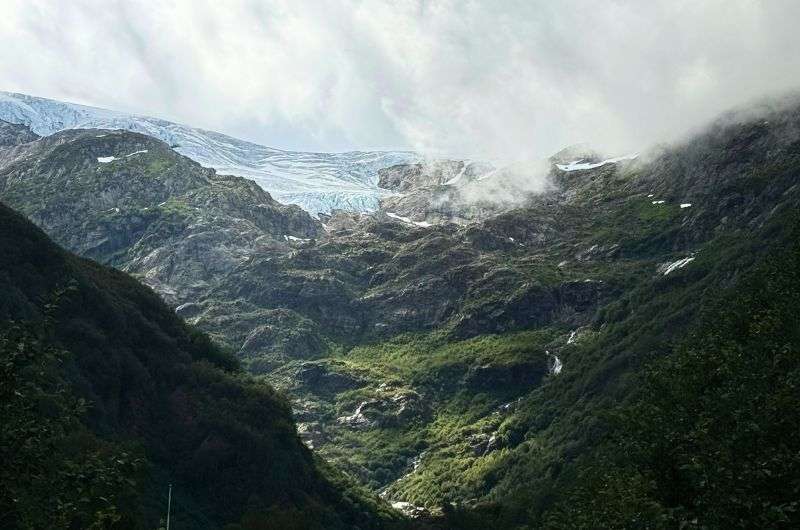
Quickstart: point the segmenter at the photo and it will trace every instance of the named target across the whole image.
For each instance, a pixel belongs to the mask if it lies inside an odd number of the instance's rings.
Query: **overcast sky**
[[[512,159],[543,157],[571,143],[586,142],[616,152],[639,149],[645,144],[668,139],[729,107],[762,95],[800,87],[800,0],[544,1],[328,1],[305,0],[137,2],[132,0],[68,1],[0,0],[0,89],[157,116],[226,133],[275,147],[308,150],[407,149]]]

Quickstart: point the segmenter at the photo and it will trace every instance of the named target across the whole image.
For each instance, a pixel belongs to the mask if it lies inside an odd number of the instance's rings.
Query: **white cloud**
[[[0,88],[164,117],[285,148],[332,150],[378,148],[404,148],[511,159],[540,157],[571,143],[586,142],[618,153],[641,149],[643,143],[667,139],[753,97],[800,85],[800,62],[796,60],[800,3],[793,0],[737,0],[624,2],[550,1],[295,1],[233,2],[57,1],[5,0],[0,25]]]

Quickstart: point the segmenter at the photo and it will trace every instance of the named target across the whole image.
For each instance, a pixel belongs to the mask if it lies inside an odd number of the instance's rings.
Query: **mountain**
[[[319,222],[275,204],[260,222],[246,214],[251,195],[224,193],[216,178],[237,187],[239,180],[206,173],[206,183],[183,184],[167,169],[195,167],[164,144],[130,132],[73,131],[0,148],[0,196],[73,249],[134,273],[159,291],[183,317],[236,355],[251,374],[288,392],[301,439],[318,454],[420,521],[451,528],[592,527],[593,499],[609,500],[601,519],[607,527],[631,527],[635,521],[663,521],[661,526],[762,527],[772,521],[797,522],[792,505],[797,472],[792,456],[798,440],[790,435],[797,419],[795,309],[798,295],[793,269],[800,204],[800,100],[789,98],[726,114],[684,142],[633,156],[604,156],[582,148],[566,149],[541,165],[520,164],[505,168],[476,167],[461,161],[396,164],[379,172],[379,184],[394,192],[370,215],[339,211]],[[112,253],[85,247],[86,226],[106,226],[98,208],[85,207],[110,188],[139,208],[153,209],[155,200],[185,202],[176,223],[160,216],[142,232],[132,220],[109,225],[106,235],[121,240]],[[206,252],[185,251],[174,261],[170,249],[188,240],[198,219],[206,219],[208,236],[228,233],[234,218],[261,227],[216,247],[243,258],[219,272],[180,274],[185,265],[202,272]],[[643,434],[657,425],[675,443],[673,452]],[[169,184],[153,198],[138,179]],[[636,470],[614,455],[617,447],[636,457]],[[683,415],[660,414],[671,406],[658,398],[669,395]],[[727,468],[717,473],[714,455],[723,455]],[[762,446],[777,459],[764,461],[755,448]],[[75,190],[67,201],[58,197],[70,183]],[[734,488],[725,476],[749,477]],[[142,162],[148,167],[133,174],[128,165]],[[297,219],[291,234],[281,219]],[[201,188],[205,202],[187,198]],[[659,468],[658,456],[666,455],[669,468]],[[735,342],[719,342],[736,329]],[[57,150],[35,146],[50,141]]]
[[[31,131],[27,126],[19,124],[14,124],[2,121],[0,121],[0,146],[8,145],[8,146],[20,144],[36,140],[39,137]]]
[[[4,198],[49,232],[56,241],[74,251],[138,275],[170,301],[184,300],[206,291],[255,253],[288,248],[291,241],[316,237],[322,231],[320,224],[298,207],[279,204],[253,182],[239,177],[221,176],[178,154],[166,144],[149,136],[125,131],[87,130],[67,130],[5,149],[0,156],[0,184]]]
[[[194,528],[219,528],[228,522],[242,522],[242,528],[405,528],[401,520],[346,479],[316,460],[298,440],[287,401],[274,390],[239,373],[236,360],[210,343],[208,338],[176,317],[156,294],[127,275],[63,251],[20,215],[0,203],[0,286],[5,294],[0,304],[0,352],[3,358],[3,471],[0,493],[4,527],[89,527],[92,517],[104,518],[104,528],[153,528],[163,514],[166,482],[174,484],[172,523]],[[32,425],[27,400],[39,401],[36,423],[40,430]]]
[[[387,193],[377,186],[378,169],[418,159],[417,155],[407,152],[371,152],[315,153],[280,150],[240,140],[218,133],[190,127],[155,118],[140,116],[20,94],[0,92],[0,120],[28,126],[32,132],[44,137],[68,129],[119,129],[142,133],[167,143],[180,153],[206,167],[216,169],[218,173],[240,176],[253,180],[280,202],[298,205],[313,215],[337,209],[352,211],[371,211],[377,207],[378,199]]]

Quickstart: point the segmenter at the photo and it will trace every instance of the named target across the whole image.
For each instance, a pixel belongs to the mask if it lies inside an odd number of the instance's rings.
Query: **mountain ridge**
[[[255,181],[282,203],[298,204],[315,216],[319,213],[328,213],[333,209],[368,211],[376,208],[378,199],[387,193],[377,186],[377,169],[418,159],[418,155],[404,151],[386,151],[330,153],[317,153],[281,150],[238,139],[219,133],[182,125],[165,120],[9,92],[0,92],[0,120],[28,125],[35,134],[47,136],[64,129],[85,128],[133,130],[160,139],[190,158],[221,173],[242,176]]]

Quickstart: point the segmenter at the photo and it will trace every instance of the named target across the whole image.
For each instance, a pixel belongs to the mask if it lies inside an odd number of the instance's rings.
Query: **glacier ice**
[[[241,176],[255,181],[278,201],[298,205],[312,214],[327,213],[334,209],[363,212],[375,211],[380,198],[391,193],[378,187],[378,170],[393,165],[420,161],[421,157],[413,152],[391,151],[325,153],[285,151],[237,139],[223,134],[183,125],[156,118],[135,115],[15,93],[0,92],[0,119],[13,123],[25,124],[35,133],[44,136],[66,129],[84,128],[93,129],[122,129],[145,134],[166,142],[178,152],[219,173]]]

